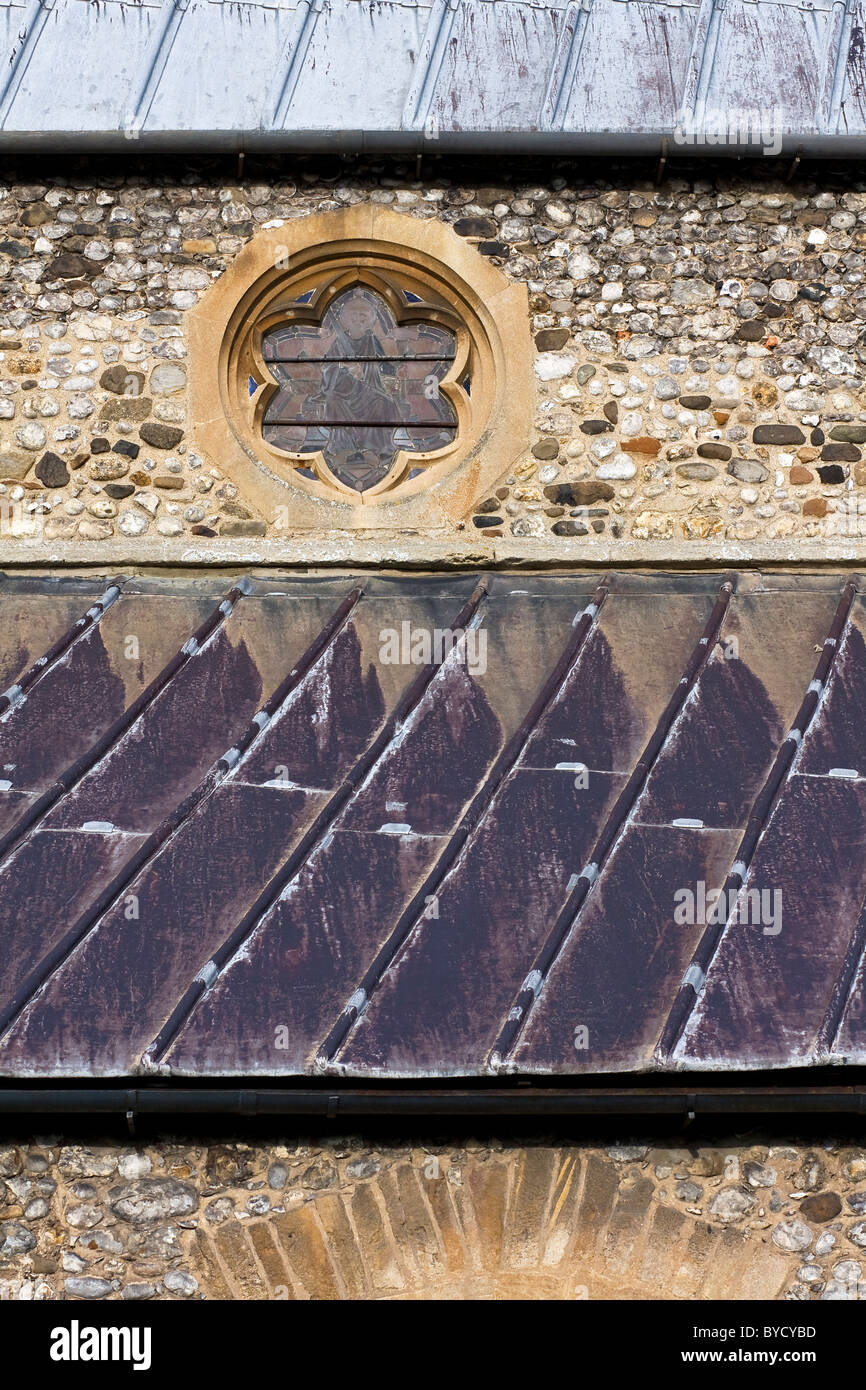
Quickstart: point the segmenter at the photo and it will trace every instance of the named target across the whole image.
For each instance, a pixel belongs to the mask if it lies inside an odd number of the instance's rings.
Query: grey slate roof
[[[129,139],[143,148],[472,150],[622,152],[692,151],[676,139],[684,115],[722,138],[695,149],[712,154],[736,141],[736,124],[757,108],[774,113],[788,152],[855,154],[866,144],[865,0],[519,0],[0,0],[0,148],[126,148]]]

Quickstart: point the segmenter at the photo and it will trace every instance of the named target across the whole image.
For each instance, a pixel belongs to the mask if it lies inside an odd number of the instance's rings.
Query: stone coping
[[[866,540],[795,539],[734,542],[722,538],[661,544],[622,540],[563,543],[521,541],[438,538],[407,536],[397,540],[356,534],[299,538],[212,539],[201,545],[191,545],[187,539],[176,540],[116,537],[108,541],[53,541],[18,539],[12,544],[0,544],[0,568],[10,570],[37,566],[86,567],[212,566],[319,567],[367,567],[441,569],[485,567],[583,569],[599,566],[686,567],[783,565],[795,568],[845,564],[866,566]]]

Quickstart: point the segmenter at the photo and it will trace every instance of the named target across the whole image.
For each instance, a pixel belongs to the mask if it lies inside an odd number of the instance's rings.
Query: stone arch
[[[752,1231],[708,1222],[660,1200],[658,1186],[638,1166],[610,1158],[604,1150],[531,1147],[467,1156],[464,1162],[431,1164],[429,1155],[416,1150],[366,1179],[304,1198],[260,1219],[227,1222],[215,1229],[198,1228],[201,1285],[212,1298],[426,1300],[761,1299],[779,1297],[799,1262]]]

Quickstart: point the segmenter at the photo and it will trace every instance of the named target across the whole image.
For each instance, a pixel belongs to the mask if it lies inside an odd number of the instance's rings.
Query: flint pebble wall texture
[[[0,1144],[0,1298],[16,1300],[278,1299],[730,1299],[856,1300],[866,1295],[866,1150],[845,1140],[692,1143],[639,1142],[564,1145],[555,1140],[513,1147],[491,1138],[449,1146],[414,1144],[376,1148],[356,1135],[322,1141],[192,1143],[177,1139],[152,1144],[72,1143],[52,1136]]]
[[[796,559],[798,541],[866,539],[866,348],[862,341],[866,285],[866,179],[822,166],[819,176],[785,183],[771,166],[696,165],[657,184],[631,167],[600,178],[592,168],[538,163],[530,176],[493,163],[456,167],[434,160],[416,180],[413,165],[288,160],[285,176],[220,182],[226,166],[152,166],[145,173],[45,174],[40,181],[0,180],[0,498],[4,539],[188,541],[188,559],[215,539],[286,535],[257,513],[216,459],[202,455],[188,411],[187,314],[260,228],[365,201],[389,206],[409,218],[439,218],[528,290],[537,392],[533,445],[473,507],[456,529],[478,543],[503,538],[530,555],[541,541],[568,559],[628,541],[652,559],[675,555],[684,542],[780,543]]]

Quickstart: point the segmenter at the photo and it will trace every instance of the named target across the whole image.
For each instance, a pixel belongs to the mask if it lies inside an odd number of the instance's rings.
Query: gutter
[[[126,128],[77,128],[36,130],[0,127],[0,156],[23,155],[51,158],[73,155],[136,157],[146,156],[255,156],[261,158],[292,156],[452,157],[495,158],[632,158],[688,162],[730,160],[779,166],[781,174],[789,173],[792,160],[852,160],[866,157],[866,131],[787,131],[780,135],[779,154],[764,156],[762,147],[720,140],[717,145],[679,143],[674,128],[645,131],[474,130],[442,131],[434,141],[421,130],[275,129],[262,128],[180,129],[139,127],[132,118]]]
[[[710,1087],[695,1090],[682,1087],[580,1088],[537,1087],[531,1084],[505,1088],[389,1089],[242,1087],[202,1088],[152,1085],[125,1089],[89,1086],[72,1088],[0,1089],[0,1118],[17,1115],[124,1116],[130,1126],[136,1117],[163,1116],[315,1117],[325,1119],[396,1117],[582,1117],[629,1116],[678,1117],[688,1122],[699,1116],[775,1117],[785,1115],[866,1115],[866,1086]]]

